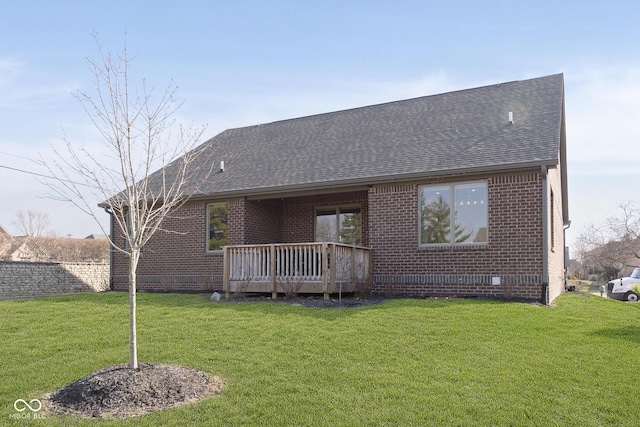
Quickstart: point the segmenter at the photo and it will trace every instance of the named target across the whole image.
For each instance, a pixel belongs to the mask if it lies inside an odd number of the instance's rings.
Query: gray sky
[[[135,82],[142,76],[162,90],[172,81],[179,87],[178,96],[186,102],[178,113],[181,121],[207,125],[206,139],[226,129],[485,85],[559,73],[565,74],[570,216],[569,244],[588,223],[599,224],[618,212],[618,205],[627,200],[640,200],[637,187],[640,176],[640,102],[640,2],[628,1],[588,2],[558,1],[467,1],[432,2],[420,1],[295,1],[173,2],[127,1],[96,2],[64,1],[4,1],[0,6],[0,224],[12,232],[17,210],[48,212],[55,233],[80,237],[100,231],[92,219],[71,205],[45,198],[46,188],[32,176],[6,167],[44,172],[27,159],[51,156],[50,144],[59,144],[64,133],[74,144],[90,146],[100,143],[93,127],[72,93],[91,90],[91,76],[84,59],[98,54],[91,32],[97,31],[106,50],[121,51],[126,36]]]

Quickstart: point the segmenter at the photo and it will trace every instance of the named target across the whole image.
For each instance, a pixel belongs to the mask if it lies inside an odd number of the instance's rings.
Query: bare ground
[[[44,397],[44,407],[47,412],[53,414],[65,414],[95,418],[125,418],[138,416],[198,401],[221,392],[223,384],[219,378],[203,372],[180,366],[162,364],[140,363],[137,370],[130,369],[126,364],[110,366],[99,370]]]

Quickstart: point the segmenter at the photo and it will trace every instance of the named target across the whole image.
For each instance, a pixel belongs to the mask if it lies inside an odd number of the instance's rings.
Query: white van
[[[640,268],[636,268],[629,277],[609,281],[607,285],[607,297],[618,300],[636,302],[640,299],[640,295],[637,293],[640,288]]]

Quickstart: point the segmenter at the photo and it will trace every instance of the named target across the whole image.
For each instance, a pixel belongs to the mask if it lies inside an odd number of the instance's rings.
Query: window
[[[337,207],[335,208],[321,208],[316,210],[315,237],[315,241],[320,242],[337,242],[352,245],[362,245],[362,230],[361,209],[358,207]]]
[[[420,245],[449,245],[484,244],[488,243],[487,226],[487,182],[468,183],[419,187],[419,241]]]
[[[213,203],[207,205],[207,235],[208,239],[207,248],[208,251],[217,251],[227,244],[227,203]]]

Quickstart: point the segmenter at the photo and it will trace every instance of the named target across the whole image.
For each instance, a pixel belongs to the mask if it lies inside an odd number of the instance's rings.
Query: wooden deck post
[[[228,249],[225,245],[223,248],[223,290],[227,299],[230,297],[229,274],[229,262]]]
[[[278,295],[277,289],[276,274],[276,252],[275,245],[271,244],[270,247],[270,276],[272,291],[272,299],[277,299]]]
[[[372,271],[371,273],[372,267],[372,255],[370,250],[365,251],[366,269],[366,276],[367,284],[371,286],[372,284]]]
[[[329,301],[331,292],[335,292],[335,288],[337,272],[337,253],[335,244],[330,244],[329,263],[329,271],[330,281],[329,286],[330,292],[326,292],[324,294],[324,299]]]
[[[351,283],[350,284],[351,289],[355,291],[356,281],[357,283],[356,261],[356,249],[355,245],[350,248],[350,260],[351,264],[350,279]]]
[[[324,294],[324,300],[328,299],[328,275],[329,271],[328,260],[328,251],[327,244],[323,242],[322,245],[321,259],[322,267],[322,290]]]

